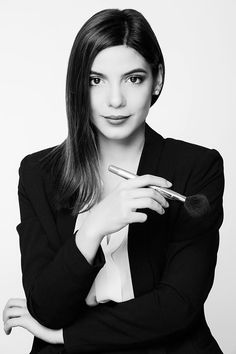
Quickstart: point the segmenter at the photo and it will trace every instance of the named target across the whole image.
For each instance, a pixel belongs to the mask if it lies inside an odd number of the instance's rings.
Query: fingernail
[[[172,183],[168,181],[166,181],[167,186],[170,187],[172,186]]]

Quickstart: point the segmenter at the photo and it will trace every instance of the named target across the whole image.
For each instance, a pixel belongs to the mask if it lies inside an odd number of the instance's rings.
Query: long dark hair
[[[101,188],[101,184],[98,166],[98,156],[96,132],[91,122],[91,110],[89,94],[89,79],[92,63],[99,52],[108,47],[119,45],[125,45],[134,49],[144,57],[149,64],[152,71],[153,79],[157,76],[160,64],[162,65],[163,71],[163,82],[165,69],[163,56],[159,45],[155,35],[147,21],[141,13],[133,9],[105,9],[95,14],[82,26],[75,39],[69,59],[66,84],[66,102],[68,125],[68,135],[65,141],[52,150],[46,159],[51,165],[57,188],[55,201],[58,208],[70,208],[74,217],[83,209],[89,209],[99,200]],[[160,94],[161,90],[158,95],[153,95],[151,105],[153,105]]]

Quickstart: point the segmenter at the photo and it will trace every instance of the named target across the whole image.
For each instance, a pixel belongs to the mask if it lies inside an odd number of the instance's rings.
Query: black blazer
[[[219,240],[219,229],[223,221],[222,198],[224,186],[223,163],[221,156],[216,150],[203,147],[170,138],[165,139],[145,124],[145,142],[138,168],[138,175],[147,174],[162,176],[173,183],[173,189],[184,195],[205,194],[210,202],[211,212],[206,216],[195,219],[190,217],[180,202],[170,201],[170,206],[163,216],[147,209],[148,219],[144,224],[130,224],[128,236],[128,248],[131,272],[135,298],[122,303],[110,302],[93,307],[88,307],[84,300],[98,272],[104,264],[104,256],[100,246],[92,266],[88,263],[75,244],[74,226],[76,220],[66,208],[57,212],[52,201],[54,193],[53,177],[42,167],[40,160],[51,148],[28,155],[22,160],[19,171],[19,196],[21,223],[16,227],[19,234],[24,288],[29,311],[39,322],[48,327],[56,329],[63,328],[65,345],[51,345],[35,338],[31,353],[148,353],[165,354],[222,353],[207,325],[204,314],[204,304],[213,283]]]

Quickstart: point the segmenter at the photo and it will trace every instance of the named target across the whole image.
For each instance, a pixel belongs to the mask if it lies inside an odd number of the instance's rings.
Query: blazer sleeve
[[[109,303],[99,305],[95,308],[88,309],[86,313],[69,326],[65,327],[63,331],[65,348],[68,353],[87,352],[112,350],[133,349],[147,346],[152,343],[159,344],[169,336],[182,333],[189,328],[200,312],[211,288],[213,283],[219,239],[219,231],[223,218],[222,199],[224,187],[223,162],[219,153],[215,150],[208,150],[201,158],[197,160],[186,185],[186,195],[192,195],[196,193],[202,193],[206,195],[210,203],[211,210],[207,216],[196,219],[189,217],[182,206],[178,208],[178,215],[173,222],[171,235],[168,245],[165,268],[160,281],[152,291],[134,299],[121,303]]]
[[[90,265],[77,247],[75,241],[75,235],[73,235],[62,245],[58,240],[60,240],[48,201],[48,196],[45,190],[45,181],[38,165],[31,161],[30,154],[22,160],[19,170],[19,179],[18,192],[21,220],[17,228],[20,240],[21,262],[23,277],[23,285],[25,292],[29,311],[35,319],[47,327],[52,328],[60,328],[72,322],[84,306],[84,300],[98,272],[104,264],[104,260],[100,259],[95,259],[94,265]]]

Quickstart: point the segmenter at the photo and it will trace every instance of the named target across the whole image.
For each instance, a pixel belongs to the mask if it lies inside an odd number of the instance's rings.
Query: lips
[[[107,122],[109,124],[113,126],[117,126],[125,124],[125,122],[129,119],[130,115],[126,116],[122,115],[113,115],[109,116],[103,116]]]
[[[104,118],[113,120],[117,120],[129,118],[130,116],[119,115],[115,116],[116,115],[113,115],[109,116],[104,116]]]

